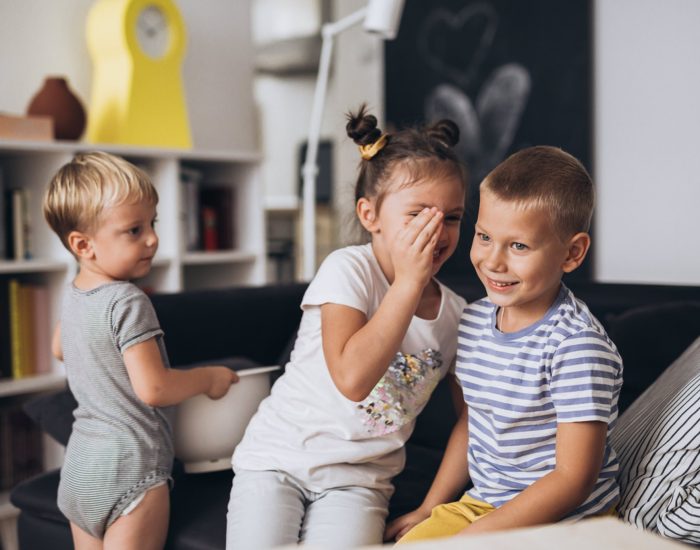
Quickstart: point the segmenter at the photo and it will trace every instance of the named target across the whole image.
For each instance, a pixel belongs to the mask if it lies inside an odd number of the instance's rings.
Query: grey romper
[[[74,412],[75,420],[67,447],[58,492],[58,507],[68,519],[93,536],[103,538],[105,531],[134,499],[153,486],[166,480],[170,482],[173,457],[171,418],[172,407],[154,408],[145,404],[135,395],[121,354],[131,346],[155,337],[165,366],[169,365],[158,320],[149,298],[131,282],[113,282],[88,291],[81,291],[71,284],[64,290],[61,317],[61,341],[68,382],[79,405]]]

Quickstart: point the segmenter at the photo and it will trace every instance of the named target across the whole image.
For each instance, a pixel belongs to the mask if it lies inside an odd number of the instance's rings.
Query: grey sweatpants
[[[351,548],[363,545],[378,544],[382,542],[390,492],[358,487],[345,487],[332,489],[317,493],[303,488],[293,477],[279,471],[238,471],[234,478],[228,508],[226,544],[227,550],[260,550],[302,542],[307,545],[326,549]]]

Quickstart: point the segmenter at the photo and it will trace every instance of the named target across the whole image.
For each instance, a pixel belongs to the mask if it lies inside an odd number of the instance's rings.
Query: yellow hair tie
[[[387,139],[387,134],[383,134],[374,142],[370,144],[359,146],[360,151],[362,159],[367,160],[371,159],[386,145]]]

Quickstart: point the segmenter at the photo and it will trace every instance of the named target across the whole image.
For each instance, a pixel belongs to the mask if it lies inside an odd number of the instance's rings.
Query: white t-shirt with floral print
[[[369,245],[344,247],[329,255],[310,284],[302,301],[303,314],[295,346],[284,374],[274,385],[270,396],[261,403],[233,457],[233,470],[280,470],[292,475],[308,490],[317,492],[347,485],[391,490],[391,478],[402,470],[405,458],[403,446],[414,428],[416,416],[420,413],[440,379],[454,367],[458,325],[465,301],[440,283],[442,298],[438,316],[431,320],[413,317],[401,346],[386,373],[367,398],[360,402],[353,402],[342,395],[331,379],[322,351],[320,306],[327,303],[341,304],[357,309],[371,319],[390,286]]]

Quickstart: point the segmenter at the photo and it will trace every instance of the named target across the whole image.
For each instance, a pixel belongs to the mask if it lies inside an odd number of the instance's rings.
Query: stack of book
[[[229,250],[234,249],[233,215],[234,207],[234,188],[230,185],[220,185],[204,182],[201,173],[195,169],[181,168],[180,178],[183,186],[183,203],[184,237],[186,251],[206,251]]]
[[[23,283],[15,278],[0,278],[0,378],[18,379],[39,374],[51,372],[51,334],[48,287]]]
[[[28,207],[30,200],[28,189],[9,189],[4,186],[2,170],[0,172],[0,260],[23,260],[31,258],[30,227],[31,227]]]

